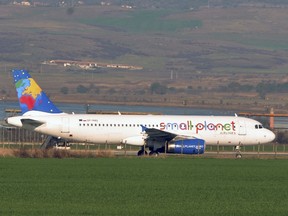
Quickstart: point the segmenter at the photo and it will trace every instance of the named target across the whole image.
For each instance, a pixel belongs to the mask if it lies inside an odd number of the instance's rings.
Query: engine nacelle
[[[201,139],[182,139],[180,140],[172,140],[172,141],[168,143],[167,150],[168,153],[187,154],[203,154],[205,150],[205,141]]]

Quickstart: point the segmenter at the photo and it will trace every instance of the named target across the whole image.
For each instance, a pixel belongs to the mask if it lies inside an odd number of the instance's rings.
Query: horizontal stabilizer
[[[30,127],[34,128],[38,127],[45,123],[46,122],[43,122],[31,119],[21,119],[21,121],[23,125],[23,127],[28,128],[32,128]]]

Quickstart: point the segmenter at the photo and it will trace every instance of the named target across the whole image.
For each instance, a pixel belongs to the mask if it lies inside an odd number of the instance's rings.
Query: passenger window
[[[262,128],[264,127],[261,125],[259,125],[260,130]]]
[[[255,125],[255,128],[258,129],[258,125]]]

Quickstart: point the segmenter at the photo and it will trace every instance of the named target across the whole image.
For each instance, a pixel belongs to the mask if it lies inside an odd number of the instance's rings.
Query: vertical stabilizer
[[[49,113],[62,113],[50,100],[47,96],[38,85],[35,81],[26,70],[22,70],[14,69],[16,70],[12,70],[13,74],[13,77],[16,89],[19,102],[22,113],[23,114],[27,112],[32,110],[35,111],[39,111]]]

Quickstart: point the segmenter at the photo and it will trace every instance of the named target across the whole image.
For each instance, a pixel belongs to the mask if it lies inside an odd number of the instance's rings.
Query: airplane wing
[[[146,131],[145,132],[148,136],[150,138],[162,140],[167,140],[167,141],[171,140],[177,136],[178,135],[168,132],[153,128],[147,128],[143,126],[142,127],[142,131]]]
[[[28,128],[32,128],[30,127],[35,128],[39,126],[40,126],[46,122],[43,122],[31,119],[21,119],[21,121],[23,125],[23,127]]]
[[[178,138],[184,138],[182,139],[188,138],[193,139],[197,139],[197,137],[190,137],[184,136],[169,132],[160,130],[158,129],[152,128],[148,128],[142,125],[141,124],[142,130],[142,131],[146,131],[144,132],[148,135],[148,139],[159,140],[171,141],[173,139],[177,137]]]

